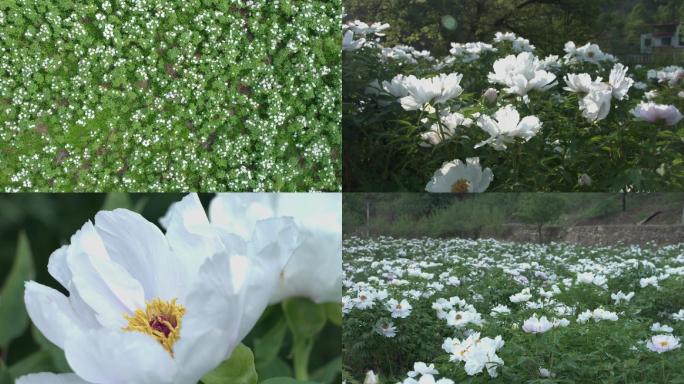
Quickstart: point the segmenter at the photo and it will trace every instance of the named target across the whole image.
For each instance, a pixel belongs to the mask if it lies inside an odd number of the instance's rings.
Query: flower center
[[[456,193],[465,193],[469,192],[470,186],[470,182],[466,179],[460,179],[451,185],[451,192]]]
[[[151,336],[156,340],[173,356],[173,346],[180,337],[180,331],[182,318],[185,313],[185,308],[176,302],[176,298],[170,301],[166,301],[156,298],[147,303],[145,310],[138,309],[132,316],[124,315],[129,324],[122,330],[139,332]]]
[[[666,341],[661,341],[660,344],[661,347],[666,347],[668,346],[668,342]]]

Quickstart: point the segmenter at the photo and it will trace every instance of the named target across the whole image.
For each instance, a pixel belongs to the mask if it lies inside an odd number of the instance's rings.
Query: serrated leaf
[[[22,231],[19,235],[17,244],[17,248],[12,269],[0,292],[0,325],[0,348],[5,349],[13,339],[21,335],[25,330],[28,324],[28,318],[23,301],[24,287],[25,282],[34,278],[34,270],[33,261],[26,233]]]
[[[218,367],[204,376],[201,381],[205,384],[224,384],[228,383],[235,384],[257,384],[257,374],[254,363],[254,356],[251,350],[243,344],[239,344],[234,350],[230,358],[221,363]]]

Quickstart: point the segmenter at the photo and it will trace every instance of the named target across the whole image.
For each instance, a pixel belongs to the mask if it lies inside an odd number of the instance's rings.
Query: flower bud
[[[592,184],[592,180],[590,176],[585,173],[583,174],[581,174],[578,178],[578,184],[581,186],[589,186]]]
[[[483,96],[486,102],[490,104],[495,104],[498,96],[498,91],[493,88],[489,88],[484,92]]]

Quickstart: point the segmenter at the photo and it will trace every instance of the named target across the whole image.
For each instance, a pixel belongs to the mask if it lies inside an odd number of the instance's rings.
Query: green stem
[[[294,363],[295,378],[298,380],[304,381],[308,380],[308,368],[310,356],[312,350],[313,344],[313,339],[307,338],[299,338],[295,337],[293,349],[294,355],[293,359]]]

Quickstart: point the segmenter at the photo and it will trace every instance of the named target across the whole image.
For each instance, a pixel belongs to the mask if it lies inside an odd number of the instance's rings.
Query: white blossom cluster
[[[76,2],[69,8],[45,7],[37,0],[17,0],[17,6],[0,12],[0,116],[0,140],[4,141],[0,155],[4,166],[0,176],[0,185],[4,191],[85,191],[121,190],[138,191],[219,190],[340,190],[341,136],[339,131],[341,78],[338,36],[341,1],[254,1],[234,0],[208,5],[199,0],[184,2],[165,0],[104,1],[96,5]]]

